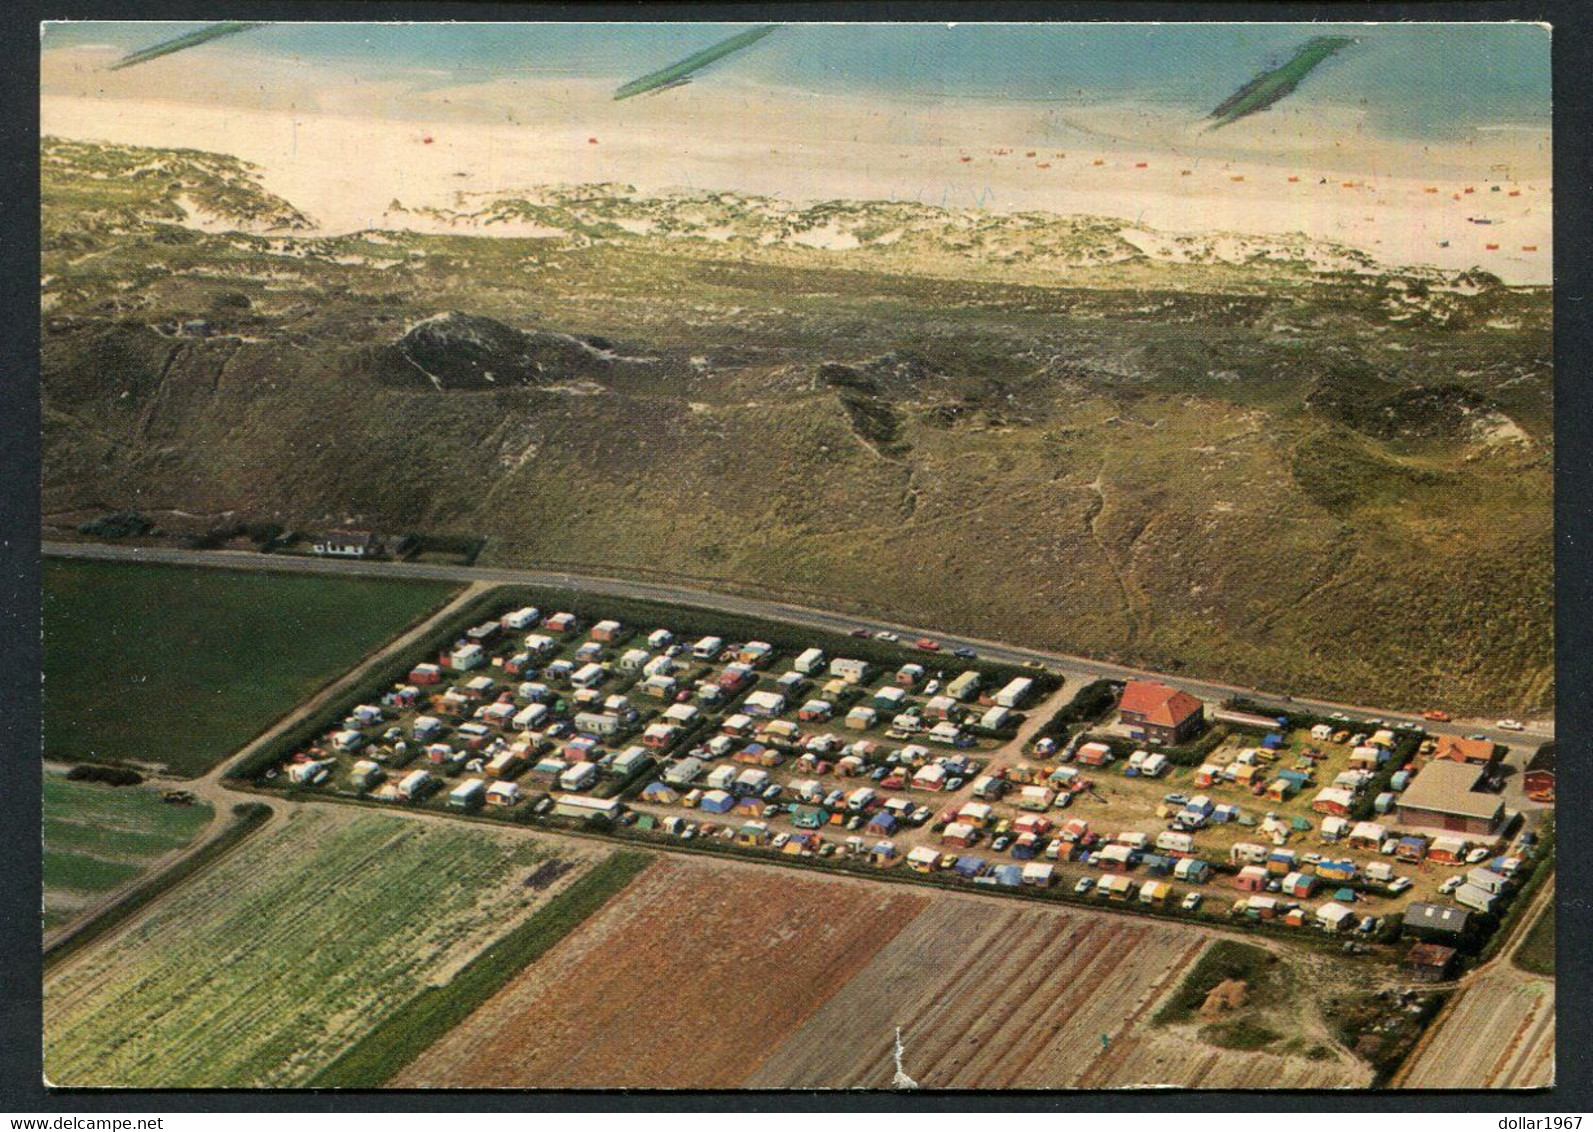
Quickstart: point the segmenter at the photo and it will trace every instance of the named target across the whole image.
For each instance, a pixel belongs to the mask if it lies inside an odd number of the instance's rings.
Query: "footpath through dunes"
[[[1150,1028],[1155,1007],[1180,981],[1214,937],[1202,931],[1171,928],[1106,913],[1004,907],[965,897],[945,897],[909,925],[821,1009],[741,1083],[754,1088],[889,1088],[893,1082],[895,1032],[901,1027],[904,1071],[923,1088],[1087,1088],[1164,1085],[1198,1088],[1242,1087],[1349,1086],[1368,1082],[1371,1074],[1353,1063],[1321,1062],[1257,1053],[1220,1050],[1192,1038]]]
[[[931,897],[892,887],[744,865],[673,859],[659,861],[618,897],[388,1083],[397,1087],[643,1088],[735,1088],[765,1056],[847,983],[870,959],[931,902]]]

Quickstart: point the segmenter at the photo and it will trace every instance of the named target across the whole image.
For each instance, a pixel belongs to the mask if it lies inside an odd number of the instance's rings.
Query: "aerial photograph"
[[[39,34],[41,530],[43,556],[42,1063],[44,1086],[66,1090],[1547,1090],[1556,1083],[1554,441],[1551,29],[1532,23],[356,23],[47,21]]]

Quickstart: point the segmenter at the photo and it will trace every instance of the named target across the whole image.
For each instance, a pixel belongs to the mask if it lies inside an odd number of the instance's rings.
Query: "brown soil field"
[[[751,1087],[890,1087],[896,1026],[902,1027],[903,1070],[923,1088],[1090,1088],[1155,1084],[1205,1088],[1268,1084],[1272,1086],[1352,1085],[1355,1065],[1219,1050],[1178,1032],[1149,1029],[1154,1008],[1213,938],[1204,932],[1174,929],[1106,913],[1033,909],[953,896],[939,901],[885,947],[868,966],[743,1083]]]
[[[1440,1018],[1426,1045],[1403,1075],[1402,1087],[1413,1089],[1469,1088],[1533,1088],[1550,1086],[1554,1083],[1555,991],[1554,980],[1532,976],[1501,963],[1481,974]]]
[[[784,870],[680,860],[659,862],[613,902],[475,1012],[391,1082],[398,1087],[667,1088],[726,1088],[738,1086],[812,1014],[852,980],[931,900],[926,896],[864,882],[798,877]]]

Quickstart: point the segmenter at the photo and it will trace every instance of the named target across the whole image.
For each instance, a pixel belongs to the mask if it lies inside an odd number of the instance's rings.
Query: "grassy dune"
[[[101,157],[62,153],[45,168],[44,512],[62,522],[155,497],[196,513],[231,511],[308,524],[325,515],[355,516],[372,527],[487,536],[482,562],[546,563],[698,580],[1170,670],[1359,702],[1524,715],[1552,705],[1552,380],[1549,294],[1471,276],[1313,269],[1310,248],[1257,247],[1249,260],[1169,263],[1137,251],[1110,221],[850,203],[777,218],[766,203],[722,196],[650,201],[595,192],[496,205],[508,218],[532,214],[569,237],[530,239],[385,233],[330,239],[196,233],[159,218],[166,198],[148,186],[148,222],[80,220]],[[402,356],[406,327],[448,310],[556,335],[597,336],[622,363],[580,346],[524,383],[438,389]],[[800,248],[786,237],[837,218],[875,242],[853,253]],[[617,220],[652,222],[655,235],[631,235]],[[176,330],[197,317],[204,335]]]

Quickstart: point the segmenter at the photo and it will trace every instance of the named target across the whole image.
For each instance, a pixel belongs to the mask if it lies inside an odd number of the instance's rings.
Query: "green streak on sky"
[[[1214,121],[1210,129],[1216,129],[1263,110],[1288,96],[1309,73],[1329,58],[1357,41],[1345,36],[1321,36],[1308,41],[1284,64],[1257,76],[1216,107],[1209,116]]]
[[[191,48],[213,40],[264,26],[264,22],[248,22],[235,21],[218,23],[128,54],[112,65],[109,69],[118,70]]]
[[[615,101],[685,83],[693,73],[726,56],[744,49],[777,30],[780,25],[763,25],[737,34],[662,69],[650,73],[619,87],[614,94]]]

